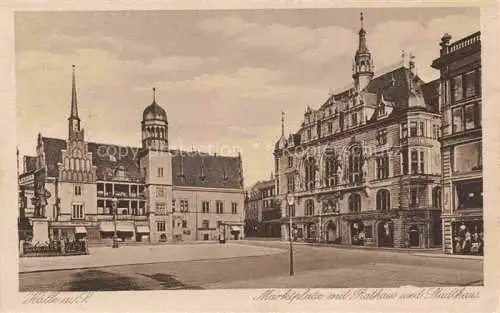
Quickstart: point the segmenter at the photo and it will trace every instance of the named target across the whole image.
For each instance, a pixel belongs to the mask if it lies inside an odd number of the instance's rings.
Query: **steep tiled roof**
[[[211,155],[198,152],[173,151],[172,168],[173,184],[177,186],[194,186],[199,187],[222,188],[238,189],[242,188],[242,174],[240,164],[240,158],[236,157],[220,156]],[[202,174],[202,166],[203,168],[203,177]]]
[[[197,152],[186,152],[172,151],[173,156],[172,161],[172,168],[173,184],[180,186],[190,186],[214,188],[227,188],[238,189],[242,188],[241,180],[242,176],[239,157],[216,156]],[[139,167],[138,157],[138,153],[141,149],[137,147],[129,147],[98,143],[88,142],[88,151],[92,153],[92,164],[97,167],[96,173],[99,180],[107,180],[112,178],[115,174],[116,169],[120,167],[124,170],[126,177],[131,180],[143,180]],[[45,155],[48,171],[48,176],[57,176],[57,163],[62,162],[61,150],[66,149],[66,141],[61,139],[43,137],[43,142]],[[201,170],[202,164],[205,177],[201,178]],[[184,176],[180,177],[181,162]]]

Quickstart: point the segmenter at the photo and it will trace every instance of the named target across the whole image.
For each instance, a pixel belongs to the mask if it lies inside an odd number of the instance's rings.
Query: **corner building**
[[[482,104],[481,81],[481,44],[480,31],[452,43],[450,34],[445,34],[441,40],[440,57],[433,61],[432,67],[440,71],[440,79],[441,91],[440,104],[442,115],[442,134],[441,138],[442,150],[443,208],[442,214],[444,229],[444,252],[448,254],[462,254],[483,255],[484,248],[483,211],[482,150],[481,108]]]
[[[49,138],[38,134],[35,156],[24,156],[24,170],[19,180],[24,197],[33,195],[31,199],[23,199],[24,211],[29,210],[29,203],[34,203],[33,213],[29,215],[33,229],[33,241],[41,242],[62,238],[76,239],[85,238],[90,242],[101,242],[112,241],[116,227],[117,234],[123,241],[162,242],[204,240],[218,240],[222,235],[226,239],[243,239],[244,211],[243,175],[241,156],[233,157],[213,155],[195,151],[188,152],[169,149],[167,113],[155,100],[144,109],[141,123],[142,143],[141,147],[130,147],[86,141],[78,112],[75,74],[73,69],[71,112],[68,121],[68,139]]]
[[[283,203],[281,236],[283,240],[288,240],[290,235],[289,226],[290,214],[292,221],[292,235],[295,240],[316,241],[353,245],[426,248],[441,245],[440,194],[441,167],[439,133],[441,123],[438,106],[438,80],[426,84],[416,75],[414,59],[411,55],[407,64],[403,61],[385,73],[375,76],[372,56],[367,44],[367,34],[363,27],[361,15],[358,49],[355,53],[352,73],[353,85],[332,95],[317,109],[307,108],[300,128],[288,137],[283,134],[276,144],[274,153],[277,178],[277,193]],[[286,201],[288,195],[293,195],[294,202],[290,204]]]

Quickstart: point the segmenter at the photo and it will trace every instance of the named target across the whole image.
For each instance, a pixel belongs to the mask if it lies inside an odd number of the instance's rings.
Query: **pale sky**
[[[169,140],[172,148],[194,149],[225,154],[242,153],[246,187],[259,180],[268,179],[273,168],[273,148],[281,133],[280,127],[281,111],[286,111],[286,134],[298,130],[307,105],[317,109],[331,92],[351,83],[351,65],[356,47],[360,9],[289,9],[284,10],[207,11],[40,12],[18,12],[15,17],[16,35],[16,73],[19,147],[21,155],[35,153],[36,136],[40,131],[44,136],[66,138],[71,92],[71,65],[76,63],[79,112],[87,141],[140,146],[140,124],[143,109],[152,102],[152,86],[157,87],[157,100],[167,111],[169,123]],[[368,47],[372,53],[376,71],[399,61],[402,49],[415,55],[418,75],[425,81],[437,78],[438,72],[430,68],[431,61],[439,55],[439,40],[446,31],[456,40],[479,30],[479,8],[401,8],[397,9],[364,9],[364,27],[367,32]]]

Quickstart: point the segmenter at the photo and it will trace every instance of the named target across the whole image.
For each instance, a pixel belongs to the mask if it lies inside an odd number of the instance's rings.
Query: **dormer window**
[[[385,106],[384,102],[381,102],[379,106],[379,116],[384,116],[386,113]]]

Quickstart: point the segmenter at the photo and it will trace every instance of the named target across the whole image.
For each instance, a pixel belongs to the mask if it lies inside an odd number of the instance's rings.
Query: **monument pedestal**
[[[33,236],[32,243],[34,244],[38,242],[41,243],[49,242],[49,237],[48,222],[47,218],[33,218],[32,220],[33,232]]]

